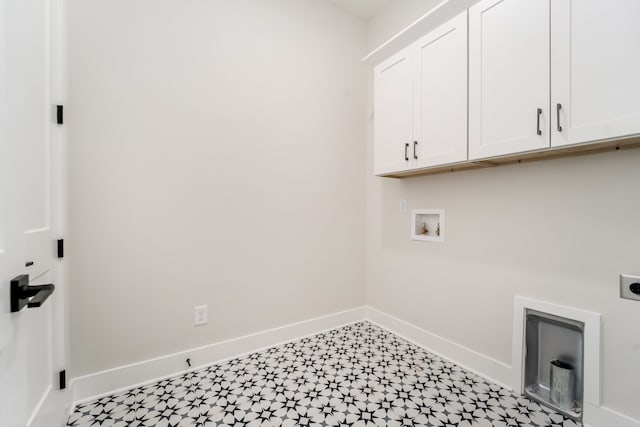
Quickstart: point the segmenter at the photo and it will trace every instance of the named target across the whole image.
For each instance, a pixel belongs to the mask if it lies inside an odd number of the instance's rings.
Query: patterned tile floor
[[[77,406],[68,421],[68,426],[149,426],[170,427],[203,426],[506,426],[532,426],[569,427],[579,425],[571,420],[523,397],[519,397],[368,322],[354,324],[149,385],[144,386]]]

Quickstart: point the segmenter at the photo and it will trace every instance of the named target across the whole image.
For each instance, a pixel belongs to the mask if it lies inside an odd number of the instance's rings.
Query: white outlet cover
[[[194,307],[194,326],[199,326],[204,325],[208,323],[208,306],[206,305],[201,305],[203,306],[198,306]]]

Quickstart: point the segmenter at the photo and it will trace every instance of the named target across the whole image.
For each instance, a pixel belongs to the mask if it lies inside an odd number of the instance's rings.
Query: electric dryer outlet
[[[620,297],[626,299],[635,300],[640,301],[640,276],[636,276],[621,274],[620,277]]]

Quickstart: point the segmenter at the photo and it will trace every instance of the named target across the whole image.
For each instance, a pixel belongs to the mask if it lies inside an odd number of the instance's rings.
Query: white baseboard
[[[193,368],[188,370],[195,370],[221,362],[225,360],[271,347],[358,321],[365,319],[366,307],[360,307],[296,323],[184,351],[103,371],[75,378],[70,381],[74,405],[101,397],[112,393],[150,383],[169,377],[187,372],[185,368],[185,359],[191,358]]]
[[[620,413],[604,406],[596,406],[589,403],[585,404],[583,418],[585,427],[640,427],[640,421]]]
[[[433,353],[459,365],[491,381],[511,390],[510,382],[512,370],[511,366],[474,351],[468,348],[427,331],[398,318],[371,307],[367,307],[367,319],[392,332],[420,346]]]
[[[185,372],[184,361],[189,357],[193,362],[194,370],[221,362],[229,359],[363,320],[367,320],[398,335],[499,385],[511,390],[512,372],[511,366],[432,333],[398,318],[371,307],[365,306],[320,317],[205,346],[95,373],[72,379],[69,386],[72,392],[64,394],[54,391],[43,397],[38,413],[33,416],[33,423],[28,427],[41,427],[55,425],[45,414],[65,406],[72,401],[76,404],[88,401],[123,390],[150,383]],[[585,405],[584,422],[586,427],[640,427],[640,422],[603,406]]]

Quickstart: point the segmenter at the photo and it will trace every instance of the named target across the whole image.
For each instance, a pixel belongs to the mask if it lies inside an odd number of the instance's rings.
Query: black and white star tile
[[[94,427],[156,426],[160,427],[259,426],[355,426],[512,427],[568,427],[579,426],[574,421],[526,398],[520,397],[370,323],[363,321],[199,370],[79,405],[69,417],[67,426]]]

